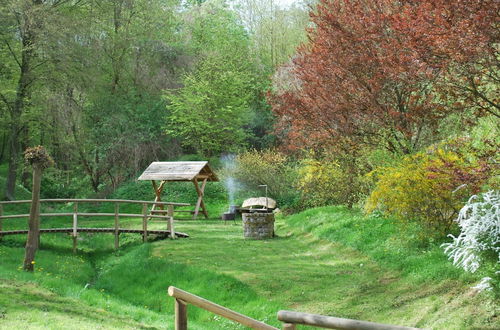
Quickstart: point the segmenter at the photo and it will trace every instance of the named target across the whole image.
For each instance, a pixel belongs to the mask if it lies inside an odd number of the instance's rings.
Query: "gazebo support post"
[[[198,199],[195,208],[193,216],[193,219],[196,219],[199,212],[200,207],[206,219],[208,219],[208,214],[203,200],[204,192],[205,187],[208,179],[204,177],[201,187],[201,189],[198,183],[198,178],[195,177],[192,181],[193,181],[195,187],[198,194]]]
[[[155,202],[161,202],[161,195],[165,185],[166,181],[161,181],[160,185],[158,186],[155,180],[151,180],[155,194]],[[154,211],[155,210],[157,205],[155,204],[154,203],[150,211]],[[159,205],[160,209],[163,210],[163,205]]]

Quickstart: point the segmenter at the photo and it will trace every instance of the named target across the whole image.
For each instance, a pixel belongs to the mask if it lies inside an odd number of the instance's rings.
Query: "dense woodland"
[[[0,165],[6,168],[0,197],[15,200],[16,184],[30,188],[30,168],[22,162],[23,149],[37,145],[46,146],[56,165],[45,172],[42,184],[42,197],[107,197],[128,181],[135,179],[152,160],[210,160],[212,165],[250,190],[264,183],[285,211],[293,212],[324,205],[341,205],[361,209],[375,217],[382,215],[392,217],[402,229],[420,233],[413,238],[425,245],[435,240],[442,243],[449,234],[459,235],[467,229],[455,220],[472,195],[498,208],[500,100],[500,2],[493,0],[429,0],[415,1],[373,0],[369,1],[325,0],[279,4],[271,0],[199,1],[154,0],[52,0],[4,0],[0,6]],[[476,252],[489,262],[486,273],[498,276],[499,229],[497,212],[482,222],[487,243]],[[458,253],[467,244],[458,239],[448,250],[457,265],[472,271],[471,259]],[[224,167],[220,158],[234,153],[237,166]]]
[[[15,181],[29,187],[29,175],[22,162],[22,153],[28,146],[45,145],[57,164],[45,180],[59,187],[55,194],[65,195],[109,193],[128,178],[134,178],[153,160],[176,159],[184,155],[193,158],[219,157],[222,152],[237,152],[252,147],[261,149],[273,145],[273,138],[266,136],[271,132],[273,120],[265,95],[270,86],[270,77],[277,66],[287,61],[297,45],[305,40],[304,28],[308,21],[306,6],[298,3],[285,9],[266,1],[246,1],[227,3],[223,1],[196,2],[165,1],[3,1],[0,10],[1,56],[0,75],[0,163],[8,163],[7,183],[2,189],[7,199],[14,199]]]

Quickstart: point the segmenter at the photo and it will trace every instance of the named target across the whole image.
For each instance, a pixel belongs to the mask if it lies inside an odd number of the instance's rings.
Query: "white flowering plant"
[[[469,272],[475,272],[481,267],[486,266],[493,266],[492,275],[494,279],[500,277],[500,191],[490,191],[480,195],[475,195],[470,198],[466,204],[460,211],[457,220],[460,231],[459,236],[448,235],[454,241],[442,245],[445,252],[455,265]],[[485,277],[481,282],[481,290],[492,290],[491,282],[498,282],[490,277]]]

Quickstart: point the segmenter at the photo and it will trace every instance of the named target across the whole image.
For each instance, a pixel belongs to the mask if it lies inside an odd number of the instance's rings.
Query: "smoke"
[[[227,191],[228,195],[229,205],[234,205],[235,199],[235,194],[239,188],[239,184],[233,175],[236,169],[236,156],[233,154],[226,154],[221,157],[221,162],[223,165],[223,181]]]

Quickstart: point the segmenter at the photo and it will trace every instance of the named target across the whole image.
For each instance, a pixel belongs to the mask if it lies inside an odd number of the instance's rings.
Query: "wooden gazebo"
[[[156,197],[155,200],[157,202],[161,201],[161,194],[167,181],[179,182],[182,181],[190,181],[194,184],[198,197],[193,214],[193,219],[196,219],[201,208],[201,210],[206,218],[208,218],[208,213],[203,200],[204,190],[208,181],[219,181],[219,180],[206,161],[179,161],[175,162],[152,162],[137,180],[151,180]],[[156,205],[154,205],[152,211],[154,210]],[[159,184],[155,182],[159,180]]]

